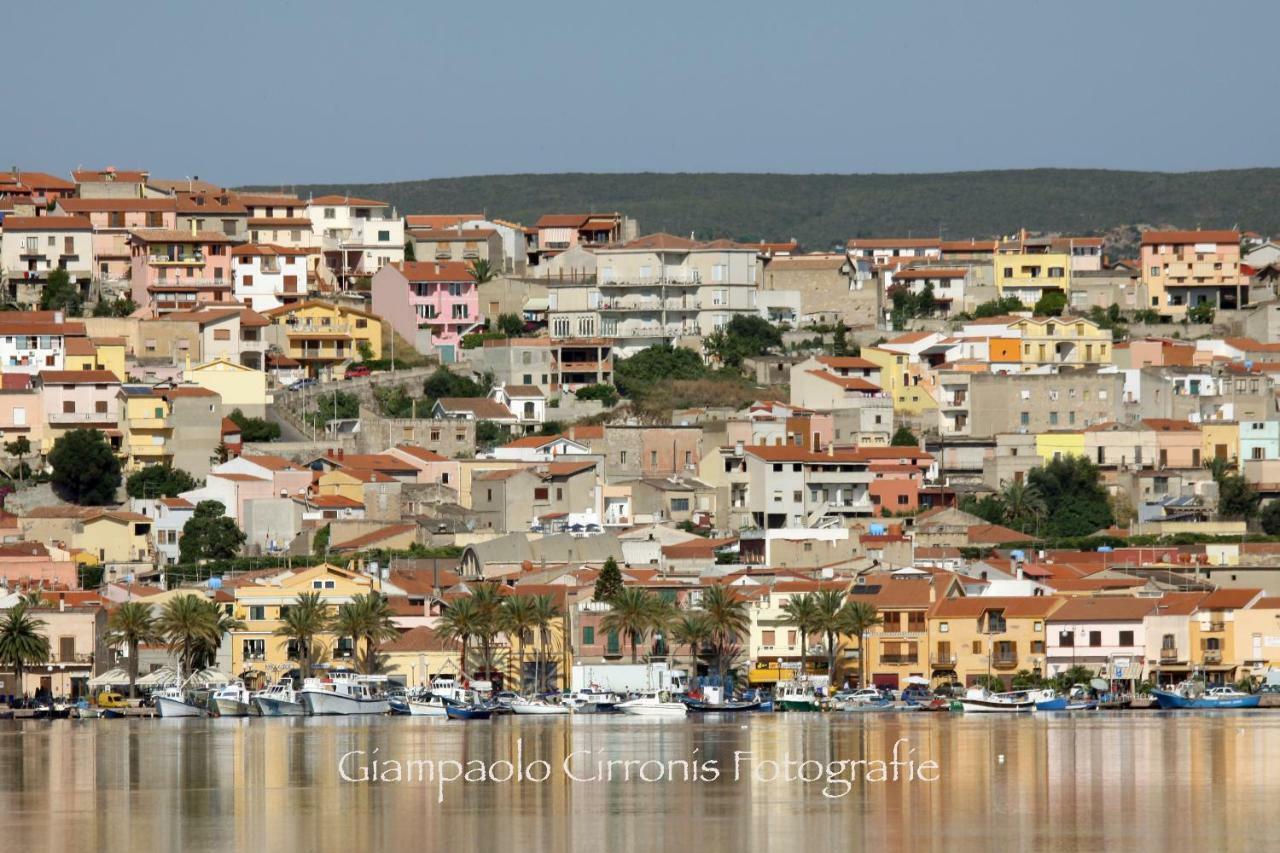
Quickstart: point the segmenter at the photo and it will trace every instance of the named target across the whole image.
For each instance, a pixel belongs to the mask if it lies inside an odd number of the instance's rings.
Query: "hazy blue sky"
[[[144,167],[164,176],[194,175],[232,184],[388,180],[530,171],[676,171],[895,172],[1050,166],[1185,170],[1280,165],[1280,111],[1276,110],[1279,2],[1261,2],[919,0],[563,2],[377,2],[125,2],[25,0],[7,5],[2,16],[12,54],[6,64],[0,169],[13,164],[65,174],[74,165]]]

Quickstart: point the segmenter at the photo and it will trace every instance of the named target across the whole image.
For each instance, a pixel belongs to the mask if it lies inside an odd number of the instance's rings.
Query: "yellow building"
[[[1202,459],[1223,459],[1235,465],[1239,463],[1239,424],[1234,422],[1224,422],[1202,421],[1200,425],[1202,438]]]
[[[880,368],[882,388],[891,395],[895,413],[917,416],[929,411],[937,411],[937,400],[925,384],[927,380],[921,365],[911,364],[911,356],[875,347],[866,347],[861,350],[861,357],[876,364]]]
[[[65,339],[64,370],[107,370],[113,373],[119,381],[126,381],[128,377],[125,367],[126,340],[121,337],[105,337],[91,338],[78,337]]]
[[[1272,669],[1280,669],[1280,597],[1264,597],[1257,599],[1246,608],[1235,610],[1233,622],[1233,643],[1241,658],[1240,663],[1245,671],[1237,674],[1257,674]]]
[[[1013,675],[1020,670],[1042,673],[1046,672],[1046,620],[1064,601],[1055,596],[991,597],[946,598],[938,599],[928,612],[929,676],[935,682],[955,681],[967,686],[989,674],[1001,678],[1008,686]]]
[[[1035,436],[1037,454],[1047,463],[1059,458],[1064,458],[1068,456],[1086,456],[1085,447],[1085,433],[1081,431],[1056,431],[1045,433],[1040,433]]]
[[[959,584],[953,575],[940,575],[933,579],[909,579],[874,574],[865,576],[865,582],[849,588],[849,600],[863,602],[874,606],[882,622],[868,633],[865,651],[859,649],[860,637],[842,637],[838,651],[835,677],[837,685],[857,685],[859,674],[859,656],[865,656],[865,677],[867,685],[900,689],[907,686],[907,679],[914,677],[929,678],[931,665],[928,629],[928,612],[938,598],[950,595]],[[940,581],[941,577],[949,577],[951,581]]]
[[[144,515],[125,511],[98,511],[84,517],[72,541],[72,546],[81,549],[101,563],[122,562],[149,562],[153,560],[152,539],[152,519]]]
[[[362,343],[366,343],[376,358],[382,355],[383,338],[381,318],[374,314],[346,306],[317,301],[307,301],[274,309],[263,314],[273,323],[272,332],[285,355],[299,361],[311,376],[333,375],[336,367],[359,356]]]
[[[339,495],[365,504],[365,486],[369,484],[387,484],[395,482],[394,478],[381,473],[365,469],[345,468],[328,471],[321,475],[317,482],[317,495]]]
[[[1190,657],[1189,662],[1193,670],[1200,669],[1208,683],[1231,683],[1243,674],[1242,663],[1252,649],[1239,649],[1236,642],[1240,633],[1235,624],[1239,614],[1264,597],[1262,590],[1255,588],[1224,589],[1214,591],[1201,600],[1191,616],[1189,624]]]
[[[445,641],[431,627],[417,626],[406,631],[399,637],[379,646],[379,654],[385,658],[385,672],[393,678],[397,677],[408,687],[429,687],[433,678],[440,677],[459,677],[461,645],[458,641]]]
[[[1018,333],[1020,357],[1023,365],[1100,365],[1112,363],[1113,349],[1111,333],[1090,320],[1076,317],[1038,317],[1020,319],[1009,324],[1009,331]]]
[[[265,372],[232,361],[226,358],[220,358],[200,365],[188,366],[184,372],[184,381],[210,390],[220,395],[225,412],[239,409],[249,416],[261,416],[266,405],[272,402],[272,398],[267,392],[267,376]]]
[[[1011,296],[1018,299],[1028,307],[1033,307],[1047,292],[1055,290],[1069,295],[1070,285],[1071,257],[1065,252],[1056,251],[1048,241],[1032,240],[1023,238],[1000,243],[993,261],[996,286],[1001,297]]]
[[[274,681],[297,662],[297,654],[289,639],[273,634],[282,625],[281,610],[295,604],[300,593],[319,593],[331,616],[340,605],[349,602],[356,596],[374,591],[376,583],[371,576],[329,564],[322,564],[292,572],[284,572],[264,580],[239,584],[231,591],[234,596],[233,615],[244,622],[245,628],[231,633],[232,673],[238,676],[247,671],[261,672]],[[317,662],[352,665],[354,661],[354,648],[351,638],[340,638],[327,632],[316,637],[316,642],[322,651]]]

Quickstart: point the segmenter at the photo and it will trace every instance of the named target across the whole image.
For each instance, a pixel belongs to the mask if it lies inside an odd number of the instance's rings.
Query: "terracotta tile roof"
[[[407,229],[445,229],[458,227],[462,222],[481,220],[485,218],[481,212],[472,214],[422,214],[406,215],[404,218]]]
[[[5,232],[29,231],[93,231],[92,222],[86,217],[80,216],[45,216],[29,217],[7,216],[1,223]]]
[[[489,398],[442,398],[437,399],[437,403],[445,412],[472,412],[476,418],[484,420],[505,419],[510,419],[515,416],[509,408]]]
[[[179,497],[167,497],[159,499],[159,502],[167,507],[174,509],[193,509],[194,505],[189,500]]]
[[[417,524],[399,524],[386,526],[346,541],[330,545],[332,550],[341,551],[354,551],[373,546],[380,542],[417,531]]]
[[[505,480],[530,470],[528,467],[513,468],[490,470],[479,472],[473,475],[473,481],[498,481]]]
[[[74,214],[96,212],[176,212],[176,201],[172,198],[66,198],[58,200],[58,206],[69,213]]]
[[[467,263],[455,261],[407,261],[390,264],[396,269],[407,279],[412,282],[473,282],[475,279]]]
[[[1200,432],[1202,427],[1198,424],[1193,424],[1189,422],[1170,419],[1149,418],[1151,419],[1144,419],[1140,422],[1150,429],[1157,431],[1189,431]]]
[[[76,337],[67,339],[64,346],[65,354],[71,356],[92,356],[96,354],[96,349],[93,342],[89,338]]]
[[[546,466],[547,475],[551,477],[570,476],[586,470],[594,469],[597,463],[593,460],[587,460],[585,461],[568,461],[552,462]]]
[[[1174,616],[1189,615],[1194,612],[1202,600],[1206,597],[1206,593],[1200,592],[1171,592],[1165,594],[1157,600],[1157,607],[1152,616]]]
[[[700,244],[696,241],[665,233],[657,233],[644,236],[623,244],[622,248],[630,250],[641,249],[653,249],[683,251],[699,248]]]
[[[5,373],[0,378],[0,387],[4,390],[29,390],[31,387],[31,375],[23,373]]]
[[[939,599],[930,610],[930,618],[976,618],[990,610],[1003,610],[1006,617],[1019,618],[1049,617],[1066,599],[1054,596],[976,596]]]
[[[1280,609],[1280,597],[1264,597],[1259,599],[1251,605],[1249,609]]]
[[[227,243],[236,242],[236,238],[220,232],[210,231],[193,231],[178,229],[148,228],[139,228],[130,230],[131,238],[144,242],[187,243]]]
[[[100,170],[77,169],[72,171],[72,178],[79,183],[140,183],[145,182],[148,177],[148,173],[140,170],[118,170],[112,167]]]
[[[818,356],[817,361],[823,364],[836,369],[870,369],[879,371],[882,367],[874,362],[858,357],[839,356]]]
[[[306,248],[288,247],[272,244],[250,244],[234,247],[231,251],[231,256],[302,256],[311,254],[312,250]],[[284,224],[284,220],[265,220],[271,222]],[[254,224],[256,220],[250,219],[250,225]],[[303,220],[309,224],[309,220]]]
[[[591,218],[589,214],[547,214],[538,219],[534,227],[539,228],[577,228],[582,226]]]
[[[967,531],[968,541],[973,544],[996,544],[1022,542],[1033,540],[1033,536],[999,525],[989,524],[971,525]]]
[[[518,385],[512,384],[504,386],[502,390],[507,396],[515,398],[542,398],[546,396],[538,387],[531,385]]]
[[[1223,610],[1244,608],[1256,598],[1261,596],[1262,590],[1255,588],[1245,588],[1243,589],[1219,589],[1210,593],[1199,602],[1198,610]]]
[[[917,248],[940,248],[940,241],[932,238],[855,238],[847,241],[847,247],[851,249],[872,249]]]
[[[267,482],[270,481],[266,478],[248,474],[238,473],[222,473],[210,472],[209,476],[233,482]]]
[[[397,638],[379,645],[379,651],[383,653],[437,651],[453,651],[461,648],[460,642],[443,638],[432,629],[425,626],[416,626],[406,631]]]
[[[449,460],[446,457],[434,451],[415,445],[400,444],[395,446],[395,449],[425,462],[444,462]]]
[[[919,331],[921,332],[911,332],[900,335],[891,339],[886,342],[888,344],[904,344],[915,343],[929,337],[935,333]]]
[[[107,370],[56,370],[52,371],[42,371],[39,375],[40,380],[45,384],[110,384],[119,385],[120,381],[115,374]]]
[[[687,541],[661,547],[661,553],[669,559],[683,559],[714,558],[716,550],[733,544],[737,541],[737,537],[731,537],[716,539],[698,537]]]
[[[849,595],[857,600],[869,602],[878,608],[927,607],[931,604],[930,595],[938,596],[942,593],[933,581],[928,579],[918,579],[896,578],[886,575],[865,575],[863,584],[855,584],[847,590]]]
[[[558,435],[543,436],[541,435],[534,435],[530,436],[523,436],[501,446],[504,448],[517,449],[531,448],[534,449],[544,447],[564,438],[564,436]]]
[[[364,504],[360,501],[341,495],[334,494],[332,495],[316,495],[303,499],[308,504],[314,507],[321,508],[364,508]]]
[[[1218,230],[1216,231],[1147,231],[1142,236],[1142,245],[1179,244],[1212,243],[1230,243],[1238,245],[1240,241],[1240,232],[1233,230]]]
[[[307,201],[309,206],[326,205],[372,207],[387,207],[387,202],[343,195],[332,194],[312,198]]]
[[[819,370],[807,370],[807,374],[840,386],[846,390],[870,392],[881,392],[883,388],[861,377],[847,377]]]
[[[1157,603],[1155,599],[1113,595],[1104,596],[1080,596],[1067,598],[1060,608],[1053,612],[1050,621],[1139,621],[1154,611]]]

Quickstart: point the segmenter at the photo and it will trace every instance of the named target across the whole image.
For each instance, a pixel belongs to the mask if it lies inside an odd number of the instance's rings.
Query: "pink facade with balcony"
[[[148,229],[176,229],[176,201],[168,198],[67,198],[60,201],[57,207],[68,214],[88,217],[93,227],[93,243],[95,274],[105,279],[116,280],[125,278],[131,270],[133,258],[128,239],[133,231]]]
[[[455,362],[462,337],[480,325],[478,289],[467,264],[460,262],[403,262],[386,265],[372,278],[372,305],[374,313],[388,319],[396,332],[422,350],[430,349],[444,362]],[[424,332],[430,339],[423,340]]]
[[[230,251],[233,239],[224,234],[206,231],[193,232],[165,229],[142,229],[133,231],[130,238],[132,299],[141,307],[154,306],[158,313],[190,309],[206,303],[228,303],[234,301]]]

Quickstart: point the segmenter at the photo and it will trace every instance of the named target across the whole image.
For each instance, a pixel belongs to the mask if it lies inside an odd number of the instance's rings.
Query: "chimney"
[[[60,324],[64,322],[64,313],[60,310],[56,310],[54,313],[54,322]]]
[[[337,452],[337,457],[339,460],[343,460],[345,455],[345,448],[339,448]]]
[[[334,456],[334,452],[332,448],[328,448],[326,451],[326,457],[332,459]]]

